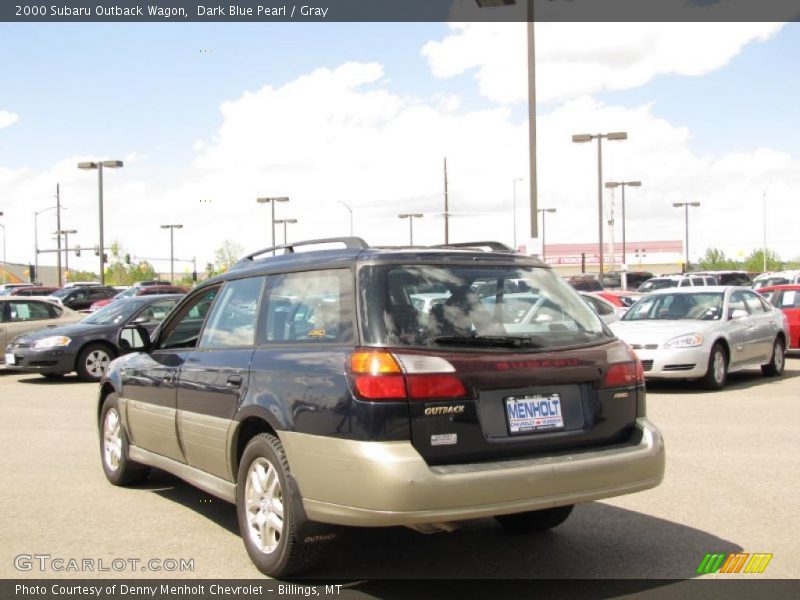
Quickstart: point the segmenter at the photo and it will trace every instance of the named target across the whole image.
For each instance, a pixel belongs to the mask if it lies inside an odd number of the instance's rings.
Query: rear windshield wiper
[[[507,336],[481,335],[476,335],[472,336],[442,336],[434,338],[434,342],[438,344],[466,345],[485,346],[512,347],[542,347],[541,343],[536,341],[531,337]]]

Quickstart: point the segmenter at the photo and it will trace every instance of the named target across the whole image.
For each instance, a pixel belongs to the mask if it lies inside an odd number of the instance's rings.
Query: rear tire
[[[547,531],[560,525],[569,517],[575,505],[564,506],[540,510],[507,515],[496,516],[495,519],[504,530],[510,533],[521,534]]]
[[[725,385],[727,380],[728,370],[728,357],[724,347],[719,343],[715,343],[710,352],[708,367],[706,374],[701,381],[704,387],[711,390],[721,390]]]
[[[305,544],[298,534],[304,522],[304,515],[298,514],[299,503],[289,482],[290,471],[288,461],[281,443],[275,435],[263,433],[256,436],[248,443],[242,456],[238,472],[236,500],[237,513],[240,531],[247,552],[255,566],[263,573],[271,577],[279,578],[309,570],[319,558],[319,544]]]
[[[142,483],[149,477],[150,468],[130,460],[128,453],[129,444],[125,430],[121,420],[116,394],[112,393],[105,398],[100,415],[100,444],[101,460],[104,472],[110,483],[117,486],[126,486]]]
[[[767,376],[772,376],[776,377],[782,375],[785,367],[785,346],[783,342],[779,337],[774,341],[772,356],[770,362],[761,366],[762,373]]]

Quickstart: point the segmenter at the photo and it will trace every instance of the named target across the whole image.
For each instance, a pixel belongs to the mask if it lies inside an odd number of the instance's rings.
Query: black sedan
[[[46,377],[60,377],[69,372],[76,371],[80,379],[87,381],[98,381],[110,362],[122,352],[117,343],[118,333],[124,325],[136,324],[144,326],[151,333],[169,312],[182,294],[133,297],[118,301],[74,324],[28,332],[16,338],[8,345],[6,352],[15,355],[15,370],[40,373]]]

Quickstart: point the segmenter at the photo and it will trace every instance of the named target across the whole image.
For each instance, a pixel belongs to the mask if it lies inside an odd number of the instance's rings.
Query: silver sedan
[[[750,367],[760,366],[765,375],[779,376],[783,372],[786,343],[789,338],[788,322],[784,314],[751,290],[738,287],[710,286],[694,288],[671,288],[655,291],[641,299],[631,307],[621,321],[609,325],[615,334],[633,348],[642,361],[645,377],[649,379],[700,379],[705,386],[711,389],[720,389],[725,385],[728,373]]]

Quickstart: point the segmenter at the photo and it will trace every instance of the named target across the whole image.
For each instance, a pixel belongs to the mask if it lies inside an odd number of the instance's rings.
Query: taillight
[[[448,361],[440,357],[408,354],[393,354],[385,351],[367,350],[358,350],[351,355],[350,364],[355,390],[359,397],[368,400],[397,400],[401,399],[424,400],[462,398],[467,394],[465,386],[454,373],[455,369]]]
[[[644,373],[641,361],[633,350],[625,345],[626,354],[624,362],[612,362],[607,369],[601,385],[604,388],[623,387],[636,385],[644,381]],[[614,350],[614,359],[624,358],[620,355],[625,351],[618,348]]]

